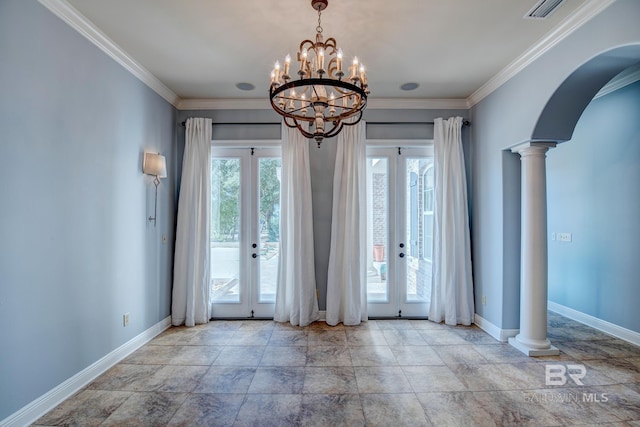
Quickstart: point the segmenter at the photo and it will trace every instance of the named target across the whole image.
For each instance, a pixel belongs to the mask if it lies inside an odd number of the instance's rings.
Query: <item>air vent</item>
[[[545,19],[559,7],[565,0],[539,0],[534,6],[524,17],[526,19]]]

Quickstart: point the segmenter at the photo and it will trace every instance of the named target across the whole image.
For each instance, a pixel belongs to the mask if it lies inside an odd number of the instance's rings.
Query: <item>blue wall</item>
[[[602,12],[538,58],[519,73],[473,107],[471,113],[472,117],[471,138],[473,148],[472,163],[472,246],[476,310],[479,315],[501,329],[517,329],[519,325],[519,250],[511,250],[518,247],[519,223],[513,219],[518,216],[519,192],[514,184],[519,178],[519,166],[513,157],[504,151],[517,144],[531,139],[537,122],[547,103],[559,86],[576,70],[593,58],[613,48],[626,45],[640,45],[640,27],[637,20],[640,15],[640,2],[633,0],[618,0]],[[477,304],[486,295],[486,305]]]
[[[548,153],[548,232],[572,232],[572,243],[549,241],[549,300],[640,333],[640,314],[637,309],[637,303],[640,299],[640,265],[638,258],[640,251],[640,122],[640,81],[592,101],[579,120],[571,141],[560,145]]]
[[[0,4],[0,218],[0,421],[168,316],[170,310],[175,194],[175,109],[100,50],[34,0],[3,0]],[[153,210],[153,183],[141,172],[142,154],[146,149],[167,155],[169,177],[160,185],[158,226],[149,225],[145,219]],[[123,328],[122,315],[130,312],[130,325]],[[161,233],[167,233],[168,244],[162,246]]]

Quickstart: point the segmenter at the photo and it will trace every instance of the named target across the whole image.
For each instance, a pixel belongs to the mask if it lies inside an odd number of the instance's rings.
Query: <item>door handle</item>
[[[252,255],[252,259],[253,257],[254,259],[258,257],[259,256],[255,253],[253,253]]]
[[[404,258],[405,254],[404,253],[400,253],[399,256],[400,258]]]
[[[400,248],[404,248],[405,247],[404,243],[400,243],[399,246]]]

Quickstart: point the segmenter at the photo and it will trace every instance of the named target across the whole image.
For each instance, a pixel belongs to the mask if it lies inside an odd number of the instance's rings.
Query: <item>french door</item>
[[[211,163],[211,249],[210,262],[211,276],[210,293],[212,318],[237,317],[273,318],[279,257],[280,189],[280,176],[281,160],[279,148],[213,148]]]
[[[429,145],[418,148],[382,148],[368,147],[367,152],[367,284],[368,314],[372,317],[427,317],[431,293],[431,258],[433,238],[433,150]]]

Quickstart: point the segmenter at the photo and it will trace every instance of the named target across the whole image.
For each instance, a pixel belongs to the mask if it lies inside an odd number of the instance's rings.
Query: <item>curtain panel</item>
[[[462,117],[456,117],[445,120],[441,118],[434,119],[434,161],[435,183],[433,262],[431,306],[429,312],[429,320],[454,325],[458,324],[471,325],[474,315],[474,307],[470,247],[469,218],[468,213],[466,179],[461,135]]]
[[[361,121],[358,125],[345,127],[337,137],[337,149],[334,173],[332,222],[330,252],[328,271],[326,321],[330,325],[335,325],[341,322],[345,325],[357,325],[367,319],[366,275],[366,155],[365,122]]]
[[[305,326],[319,319],[319,312],[316,291],[311,186],[309,156],[309,141],[296,129],[288,128],[283,122],[282,130],[281,208],[280,212],[281,220],[280,252],[274,321],[289,322],[293,325]]]
[[[178,208],[172,296],[172,325],[177,326],[182,325],[191,326],[208,322],[210,317],[210,303],[209,299],[210,287],[210,235],[211,185],[211,150],[212,120],[207,118],[189,118],[186,122],[186,134]]]

